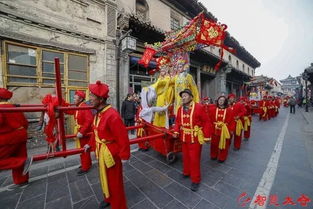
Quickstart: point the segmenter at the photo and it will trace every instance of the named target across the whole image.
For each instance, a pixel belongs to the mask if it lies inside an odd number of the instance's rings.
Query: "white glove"
[[[128,162],[128,160],[121,160],[123,164]]]
[[[90,149],[90,145],[89,144],[85,144],[83,148],[84,148],[84,152],[86,152]]]
[[[76,136],[78,138],[82,138],[83,136],[83,134],[79,132],[78,132]]]

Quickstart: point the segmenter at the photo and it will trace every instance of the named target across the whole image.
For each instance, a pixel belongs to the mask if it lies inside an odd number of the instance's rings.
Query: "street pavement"
[[[289,114],[287,108],[281,108],[281,112],[278,117],[266,122],[258,121],[257,117],[253,118],[251,137],[249,141],[243,141],[241,151],[231,151],[228,160],[222,164],[209,160],[209,145],[204,145],[202,152],[202,181],[199,189],[196,193],[190,190],[190,180],[181,177],[182,162],[180,153],[177,161],[171,165],[167,165],[164,157],[155,151],[141,152],[133,148],[132,156],[128,163],[124,163],[124,173],[125,187],[128,205],[129,209],[152,209],[156,208],[177,209],[191,208],[196,209],[211,209],[265,208],[280,208],[304,208],[304,204],[309,200],[307,207],[313,209],[313,127],[310,123],[310,119],[306,120],[303,110],[297,109],[296,114]],[[79,164],[79,156],[72,156],[65,158],[51,159],[35,163],[32,167],[30,173],[30,183],[28,187],[11,191],[6,190],[13,183],[9,171],[0,171],[0,209],[6,209],[84,209],[90,209],[97,208],[102,198],[98,175],[97,164],[95,160],[92,169],[88,174],[81,176],[76,176]]]

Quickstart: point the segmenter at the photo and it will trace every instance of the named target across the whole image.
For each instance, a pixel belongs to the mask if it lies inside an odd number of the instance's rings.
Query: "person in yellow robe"
[[[174,89],[175,87],[175,92],[174,99],[175,97],[174,104],[174,112],[177,116],[177,111],[180,105],[182,105],[182,101],[180,95],[179,97],[179,93],[183,91],[185,89],[190,89],[192,93],[194,102],[199,103],[200,99],[198,89],[196,84],[191,74],[188,73],[189,65],[188,59],[183,59],[183,57],[179,59],[178,59],[176,63],[176,66],[178,74],[175,77],[175,82]]]
[[[173,103],[174,95],[174,80],[170,77],[168,72],[169,70],[169,65],[165,64],[160,66],[160,74],[158,79],[155,83],[150,86],[155,89],[157,97],[155,106],[160,107],[167,106]],[[166,111],[157,112],[155,113],[153,121],[153,125],[160,127],[164,127],[169,128],[168,113],[167,109]]]

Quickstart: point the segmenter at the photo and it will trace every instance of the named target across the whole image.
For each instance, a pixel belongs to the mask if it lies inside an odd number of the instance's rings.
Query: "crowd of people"
[[[138,95],[129,93],[122,106],[121,115],[106,102],[109,95],[109,87],[98,80],[96,84],[89,84],[90,98],[89,103],[97,111],[93,113],[90,109],[78,110],[65,110],[65,114],[73,115],[75,122],[75,143],[77,148],[84,148],[84,152],[80,154],[81,164],[77,175],[82,175],[88,172],[91,166],[90,152],[94,151],[99,162],[99,176],[104,198],[99,207],[104,208],[110,205],[114,209],[123,209],[127,208],[126,200],[123,183],[122,161],[127,161],[130,156],[130,148],[128,135],[125,125],[131,126],[143,120],[153,124],[155,119],[155,113],[168,112],[169,104],[161,107],[155,106],[156,94],[149,94],[149,88],[140,95],[149,98],[142,101]],[[280,103],[278,98],[266,97],[256,103],[245,97],[241,97],[236,102],[236,95],[232,94],[219,96],[215,103],[209,98],[204,98],[201,104],[195,101],[193,93],[190,89],[185,89],[179,93],[182,103],[178,107],[174,119],[166,116],[167,120],[172,120],[172,124],[166,123],[174,138],[179,138],[182,142],[183,169],[182,176],[191,179],[191,191],[197,191],[201,180],[200,166],[202,145],[210,142],[210,156],[212,160],[222,163],[227,160],[229,150],[232,143],[234,151],[240,151],[242,138],[249,140],[252,122],[252,114],[260,113],[260,120],[268,120],[276,116],[279,112]],[[27,121],[22,113],[0,113],[0,170],[12,169],[13,183],[18,186],[22,186],[28,183],[29,176],[28,171],[32,161],[32,157],[28,157],[26,148],[27,132]],[[56,146],[55,129],[49,123],[54,122],[58,116],[46,111],[44,118],[46,125],[45,133],[47,134],[48,142],[52,146]],[[0,92],[0,107],[13,107],[9,100],[13,93],[1,87]],[[81,91],[75,91],[74,102],[77,107],[87,106],[85,93]],[[46,104],[48,110],[55,111],[53,106],[58,104],[56,96],[47,95],[42,102]],[[140,147],[149,148],[146,143],[141,143]],[[62,101],[63,106],[69,106],[66,102]]]
[[[197,191],[201,180],[200,166],[202,145],[210,142],[210,156],[212,160],[222,163],[228,159],[228,152],[232,143],[234,151],[240,151],[242,139],[249,140],[252,122],[252,114],[258,113],[260,120],[268,120],[279,115],[280,100],[267,95],[260,101],[251,101],[246,97],[238,97],[233,94],[219,96],[214,103],[211,98],[204,98],[201,104],[197,86],[188,71],[189,67],[189,60],[187,54],[181,54],[170,61],[167,57],[162,58],[159,65],[160,71],[159,77],[155,83],[142,89],[140,96],[136,94],[128,94],[122,104],[121,115],[107,102],[109,95],[109,87],[105,84],[98,81],[94,84],[89,84],[89,95],[90,99],[87,105],[85,92],[76,91],[74,98],[75,106],[80,107],[91,105],[94,110],[89,109],[79,110],[65,110],[64,113],[74,116],[75,124],[74,132],[76,148],[84,148],[84,152],[80,154],[81,164],[77,175],[83,175],[89,171],[91,167],[90,153],[94,151],[99,163],[99,176],[104,198],[99,207],[104,209],[110,205],[112,209],[123,209],[127,208],[126,200],[123,183],[122,161],[127,161],[130,156],[130,144],[126,126],[133,126],[143,121],[150,123],[157,127],[167,128],[174,138],[180,139],[182,146],[182,159],[183,163],[182,176],[191,179],[191,191]],[[27,157],[26,147],[27,133],[27,121],[22,113],[0,113],[0,169],[13,169],[13,177],[15,185],[20,186],[28,183],[28,171],[32,161],[32,157]],[[57,151],[59,131],[56,121],[59,117],[63,117],[63,113],[59,115],[57,107],[61,102],[62,106],[70,106],[66,101],[59,102],[55,95],[46,95],[41,102],[48,109],[42,116],[45,126],[44,130],[49,148],[48,153]],[[12,97],[12,93],[3,87],[0,91],[0,107],[13,106],[7,101]],[[149,143],[140,141],[139,148],[144,151],[149,148]],[[138,137],[143,136],[145,130],[141,127],[136,133]],[[20,118],[17,122],[14,118]]]

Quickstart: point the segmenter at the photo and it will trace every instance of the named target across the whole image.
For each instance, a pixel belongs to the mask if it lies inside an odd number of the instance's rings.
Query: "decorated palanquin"
[[[194,102],[200,102],[200,96],[198,88],[191,74],[189,74],[190,63],[189,52],[203,48],[211,45],[221,48],[220,61],[215,65],[215,70],[218,70],[222,62],[223,53],[223,49],[233,52],[232,49],[224,45],[224,41],[226,36],[226,32],[227,26],[208,19],[207,19],[202,12],[187,23],[186,25],[174,31],[166,32],[164,41],[151,44],[145,44],[145,50],[143,56],[138,62],[141,66],[148,67],[150,61],[155,61],[157,65],[156,69],[150,70],[148,74],[152,75],[159,71],[158,80],[148,88],[155,90],[156,99],[155,106],[160,107],[167,107],[166,111],[154,112],[154,116],[151,125],[160,128],[171,129],[171,125],[176,116],[178,108],[183,104],[179,93],[185,89],[190,89],[192,93]],[[173,144],[163,138],[156,139],[151,142],[151,147],[163,154],[170,153],[169,147],[173,147]],[[146,131],[147,135],[153,134],[148,131]]]
[[[160,106],[169,105],[175,115],[179,106],[181,103],[181,99],[179,96],[179,92],[187,88],[191,90],[193,94],[195,102],[200,102],[200,97],[199,92],[196,84],[191,74],[188,73],[190,64],[189,57],[189,52],[212,45],[221,48],[220,61],[216,64],[215,69],[218,70],[222,62],[223,50],[225,49],[233,53],[233,49],[224,45],[224,41],[226,37],[226,32],[227,26],[206,18],[204,14],[201,13],[187,23],[186,25],[174,31],[166,32],[164,41],[151,44],[145,44],[146,49],[142,57],[138,62],[140,64],[147,67],[150,61],[153,60],[157,62],[157,68],[149,71],[150,75],[160,71],[160,75],[156,82],[152,87],[155,88],[157,95],[157,99],[156,106]],[[156,114],[153,124],[160,127],[167,127],[164,111]]]

